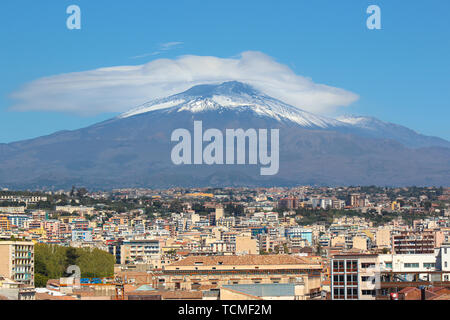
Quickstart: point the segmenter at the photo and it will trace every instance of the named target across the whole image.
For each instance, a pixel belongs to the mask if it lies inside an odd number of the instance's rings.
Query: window
[[[423,263],[424,268],[435,268],[436,264],[434,263]]]
[[[386,269],[387,268],[393,269],[392,268],[392,262],[385,262]]]
[[[344,272],[344,261],[342,260],[336,260],[334,261],[333,262],[333,271],[336,272]]]
[[[358,297],[358,292],[357,288],[347,288],[347,299],[357,299]]]
[[[333,276],[333,280],[335,284],[336,285],[344,285],[344,275],[335,275]]]
[[[345,299],[345,292],[343,288],[334,288],[333,293],[334,295],[334,299]]]
[[[351,275],[347,275],[347,284],[353,283],[356,284],[357,282],[357,275],[355,274]]]
[[[357,260],[351,260],[346,262],[347,266],[345,267],[347,267],[347,271],[356,271],[357,269]]]
[[[371,268],[375,267],[375,263],[363,263],[361,264],[361,268],[367,269],[365,268]]]
[[[407,268],[419,268],[419,263],[404,263],[404,267]]]
[[[375,290],[362,290],[362,295],[364,295],[375,296],[376,294]]]
[[[338,261],[333,261],[333,268],[336,269],[338,268]]]

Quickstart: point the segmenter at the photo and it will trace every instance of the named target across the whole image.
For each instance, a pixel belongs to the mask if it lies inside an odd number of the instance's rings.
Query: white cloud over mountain
[[[250,84],[266,94],[307,111],[318,113],[328,113],[342,106],[348,106],[359,98],[356,94],[343,89],[315,83],[310,79],[296,74],[287,66],[279,63],[269,56],[259,52],[247,51],[234,58],[221,58],[210,56],[185,55],[175,59],[158,59],[139,66],[119,66],[57,75],[41,78],[26,84],[11,95],[15,102],[11,110],[24,111],[51,111],[70,112],[89,115],[107,112],[123,112],[156,98],[160,98],[184,91],[195,85],[235,80]]]

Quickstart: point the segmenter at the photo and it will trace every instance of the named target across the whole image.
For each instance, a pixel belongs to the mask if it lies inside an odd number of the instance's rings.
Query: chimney
[[[426,288],[424,287],[420,287],[421,293],[421,300],[426,300]]]

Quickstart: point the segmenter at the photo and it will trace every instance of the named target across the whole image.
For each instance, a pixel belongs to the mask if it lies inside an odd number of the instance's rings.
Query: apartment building
[[[240,256],[190,256],[184,259],[165,266],[162,272],[156,276],[154,286],[164,287],[169,290],[201,290],[207,288],[218,288],[224,285],[253,284],[304,283],[307,298],[318,297],[321,292],[321,279],[322,265],[316,260],[305,257],[286,255],[242,255]]]
[[[416,254],[433,253],[436,242],[435,239],[435,233],[431,231],[415,232],[405,231],[398,234],[392,235],[392,245],[394,253],[399,254]]]
[[[159,240],[146,240],[128,240],[124,241],[121,247],[121,264],[125,264],[129,263],[133,264],[137,264],[141,263],[146,264],[156,264],[160,260],[161,252],[161,248]]]
[[[278,208],[289,209],[297,209],[299,205],[299,201],[297,197],[285,197],[287,198],[283,198],[278,201]]]
[[[83,241],[90,242],[93,240],[92,233],[92,228],[87,228],[89,229],[76,229],[72,230],[71,234],[72,238],[72,241]]]
[[[409,254],[345,254],[335,255],[331,261],[331,298],[334,300],[374,300],[377,298],[385,298],[391,293],[396,293],[404,288],[409,287],[429,286],[432,285],[445,287],[450,286],[450,244],[434,249],[433,253]]]
[[[23,228],[26,222],[27,221],[31,219],[31,217],[27,215],[21,214],[12,214],[8,216],[8,218],[12,227],[16,227]]]
[[[285,236],[288,238],[298,238],[303,239],[308,241],[309,245],[312,245],[312,229],[308,229],[299,227],[291,227],[285,229]]]
[[[25,241],[0,241],[0,276],[8,278],[16,282],[34,287],[34,243]]]
[[[391,230],[387,228],[381,228],[377,230],[375,236],[375,245],[379,248],[390,248],[391,246]]]
[[[374,300],[376,295],[376,289],[375,284],[372,280],[375,275],[375,268],[378,262],[378,255],[374,254],[343,254],[337,255],[331,260],[331,300]]]
[[[0,215],[0,231],[6,231],[10,229],[11,225],[7,215]]]

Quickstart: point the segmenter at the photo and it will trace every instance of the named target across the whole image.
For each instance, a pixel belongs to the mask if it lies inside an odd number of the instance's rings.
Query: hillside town
[[[450,188],[434,187],[386,188],[373,186],[361,187],[320,187],[304,186],[289,188],[176,188],[164,190],[120,189],[109,191],[91,191],[73,186],[71,190],[49,191],[16,191],[5,189],[0,190],[0,299],[9,300],[296,300],[450,300]]]

